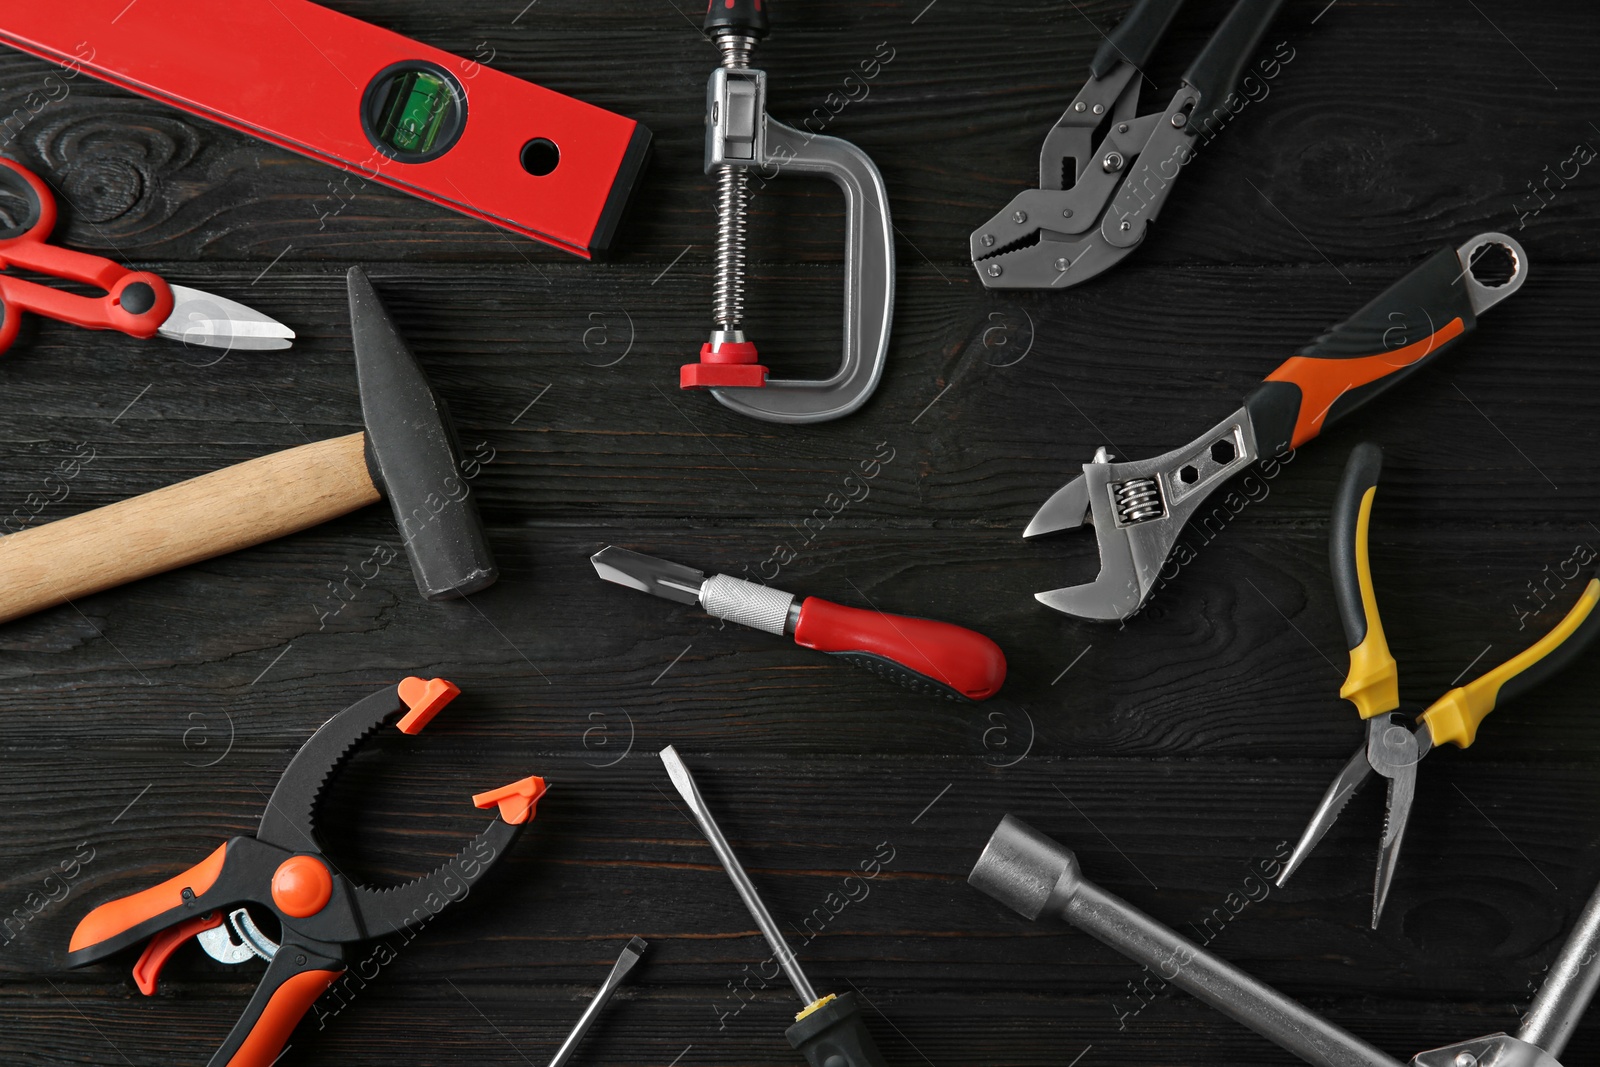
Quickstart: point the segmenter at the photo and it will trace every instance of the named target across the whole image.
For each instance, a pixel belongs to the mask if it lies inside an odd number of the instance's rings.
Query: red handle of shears
[[[24,311],[91,329],[113,329],[138,338],[150,338],[173,312],[174,298],[169,285],[154,273],[129,270],[112,260],[47,243],[57,218],[56,201],[40,177],[12,160],[0,158],[0,186],[29,204],[29,216],[19,224],[0,233],[0,270],[19,269],[91,285],[106,290],[103,297],[85,297],[0,273],[0,352],[4,352],[16,338]]]

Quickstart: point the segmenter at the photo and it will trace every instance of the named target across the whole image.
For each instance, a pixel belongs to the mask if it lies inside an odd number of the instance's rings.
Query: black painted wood
[[[296,536],[0,627],[0,914],[29,915],[0,941],[0,1051],[8,1064],[203,1063],[256,980],[185,949],[154,1000],[136,995],[125,965],[63,970],[69,932],[91,905],[161,880],[252,825],[297,744],[331,712],[408,672],[452,677],[466,694],[419,739],[388,738],[359,756],[333,789],[326,842],[344,867],[381,883],[427,870],[481,823],[467,795],[521,774],[546,774],[553,790],[506,872],[379,969],[322,1002],[283,1064],[528,1063],[547,1059],[630,934],[653,947],[579,1055],[582,1063],[787,1064],[788,992],[747,978],[767,953],[652,754],[668,742],[683,749],[776,914],[810,936],[800,953],[819,988],[860,991],[889,1058],[899,1064],[1276,1065],[1290,1058],[1182,994],[1143,992],[1141,970],[1079,932],[1021,922],[963,884],[999,816],[1013,810],[1080,851],[1088,875],[1401,1058],[1436,1043],[1511,1028],[1600,873],[1600,732],[1588,663],[1486,724],[1480,746],[1430,757],[1384,929],[1365,929],[1382,796],[1362,795],[1290,888],[1264,893],[1253,871],[1291,842],[1361,730],[1336,693],[1345,660],[1326,570],[1326,512],[1349,446],[1370,437],[1389,455],[1373,535],[1376,578],[1406,697],[1429,700],[1469,667],[1510,655],[1560,616],[1574,589],[1542,607],[1529,587],[1600,542],[1600,380],[1591,340],[1600,330],[1600,180],[1591,166],[1531,197],[1581,143],[1600,146],[1599,16],[1590,5],[1296,0],[1269,36],[1296,57],[1189,170],[1146,246],[1098,282],[1059,294],[987,294],[964,261],[966,233],[1031,180],[1036,150],[1124,3],[786,2],[762,51],[777,116],[800,123],[882,46],[894,57],[827,125],[874,155],[893,195],[900,272],[892,362],[876,398],[855,418],[805,429],[757,424],[671,386],[707,328],[712,214],[700,162],[702,82],[714,59],[686,2],[436,4],[339,0],[341,10],[645,120],[660,151],[612,262],[588,265],[88,79],[36,110],[52,66],[0,50],[3,146],[67,191],[60,237],[260,307],[301,332],[293,350],[208,362],[178,347],[34,323],[0,363],[0,519],[42,523],[257,455],[359,427],[341,275],[352,261],[366,266],[474,445],[494,450],[477,486],[505,579],[469,604],[421,604],[403,562],[386,566],[333,615],[330,586],[398,540],[381,506]],[[1103,442],[1129,457],[1172,448],[1227,412],[1279,359],[1440,246],[1490,228],[1516,233],[1533,258],[1532,280],[1445,363],[1323,437],[1193,543],[1197,557],[1126,629],[1091,627],[1046,612],[1030,595],[1093,574],[1090,536],[1024,544],[1019,535],[1036,506]],[[997,637],[1012,661],[1007,689],[982,707],[914,697],[782,642],[598,582],[585,557],[609,542],[740,575],[786,544],[798,553],[775,583],[805,593],[960,621]],[[817,373],[835,356],[842,220],[828,187],[777,182],[756,198],[751,323],[773,367]],[[1185,12],[1149,71],[1161,100],[1226,5]],[[810,536],[804,524],[860,461],[893,450],[867,494]],[[864,860],[893,853],[864,896],[831,915],[827,903]],[[48,473],[68,455],[90,455],[65,498],[37,506]],[[1600,1022],[1589,1023],[1566,1062],[1600,1053]]]

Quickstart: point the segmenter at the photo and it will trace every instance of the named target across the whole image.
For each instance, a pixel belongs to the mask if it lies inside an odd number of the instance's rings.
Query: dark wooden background
[[[63,970],[69,932],[91,906],[161,880],[253,826],[295,748],[330,714],[408,672],[452,677],[465,693],[420,739],[387,739],[359,757],[329,799],[327,843],[341,864],[378,883],[426,871],[483,823],[468,794],[528,773],[547,775],[553,789],[501,878],[432,926],[324,1025],[301,1028],[283,1064],[537,1064],[546,1061],[630,934],[650,940],[650,954],[581,1050],[580,1064],[796,1064],[783,1036],[793,997],[772,985],[737,1013],[733,990],[768,953],[653,754],[668,742],[683,750],[774,912],[796,925],[884,848],[893,862],[800,953],[819,989],[860,991],[889,1060],[932,1067],[1284,1064],[1290,1056],[1171,990],[1134,1015],[1139,968],[1075,930],[1025,923],[963,883],[997,819],[1013,811],[1078,850],[1090,877],[1191,933],[1294,836],[1362,732],[1336,691],[1346,664],[1326,567],[1326,509],[1350,446],[1369,437],[1388,449],[1373,545],[1375,574],[1406,697],[1428,701],[1465,670],[1507,657],[1560,617],[1575,588],[1518,629],[1534,582],[1600,542],[1599,169],[1584,166],[1535,215],[1529,188],[1600,137],[1600,10],[1582,0],[1293,1],[1268,36],[1296,57],[1186,174],[1147,245],[1099,281],[1060,294],[988,294],[965,262],[966,234],[1033,179],[1036,153],[1123,0],[783,2],[762,52],[776,116],[797,124],[885,45],[894,57],[828,128],[871,152],[892,191],[899,266],[894,340],[881,389],[856,417],[802,429],[755,423],[672,387],[707,331],[713,218],[701,163],[703,81],[714,61],[691,0],[461,4],[336,0],[338,9],[646,121],[659,150],[612,262],[590,265],[379,187],[333,192],[338,172],[81,76],[5,146],[68,193],[61,238],[259,307],[300,331],[293,350],[207,361],[179,346],[36,323],[0,362],[0,512],[42,523],[359,424],[342,272],[365,265],[472,443],[496,454],[476,483],[504,578],[470,603],[424,604],[399,559],[319,626],[335,582],[397,536],[381,505],[306,533],[0,627],[0,913],[31,913],[76,852],[94,858],[0,949],[0,1060],[34,1065],[203,1063],[232,1023],[258,976],[183,950],[153,1000],[136,993],[126,965]],[[1366,929],[1382,790],[1362,795],[1296,880],[1226,922],[1211,948],[1396,1055],[1514,1026],[1600,871],[1600,728],[1589,661],[1487,724],[1479,746],[1430,758],[1383,929]],[[1135,458],[1180,444],[1222,416],[1279,360],[1437,248],[1494,228],[1515,233],[1532,255],[1532,280],[1442,364],[1304,450],[1126,630],[1079,623],[1043,609],[1030,595],[1093,575],[1091,535],[1025,544],[1019,534],[1036,507],[1104,442]],[[737,574],[769,557],[864,458],[893,449],[870,491],[803,547],[775,585],[970,624],[1004,645],[1012,674],[1000,698],[974,707],[913,696],[781,641],[598,582],[586,557],[610,542]],[[775,369],[819,372],[836,358],[842,220],[830,187],[775,183],[756,200],[752,330]],[[1226,4],[1191,4],[1149,72],[1163,101]],[[0,116],[22,106],[55,68],[0,49]],[[67,497],[32,515],[25,502],[65,457],[93,450]],[[1569,1064],[1600,1056],[1599,1016],[1573,1042]]]

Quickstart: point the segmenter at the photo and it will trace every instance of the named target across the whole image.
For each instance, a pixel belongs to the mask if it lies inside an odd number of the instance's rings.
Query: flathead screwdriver
[[[647,942],[638,937],[632,937],[624,947],[607,978],[551,1061],[550,1067],[563,1067],[571,1058],[599,1014],[623,980],[638,961],[647,947]]]
[[[708,809],[689,770],[672,745],[659,753],[673,784],[688,806],[771,948],[804,1007],[785,1033],[792,1046],[803,1053],[812,1067],[883,1067],[883,1057],[860,1015],[853,994],[827,995],[819,998],[741,864]]]

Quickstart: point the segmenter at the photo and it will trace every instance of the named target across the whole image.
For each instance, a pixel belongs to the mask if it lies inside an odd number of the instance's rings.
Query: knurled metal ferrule
[[[781,636],[785,634],[790,608],[795,598],[794,594],[722,574],[716,574],[707,579],[700,590],[701,606],[711,615],[753,628]]]

